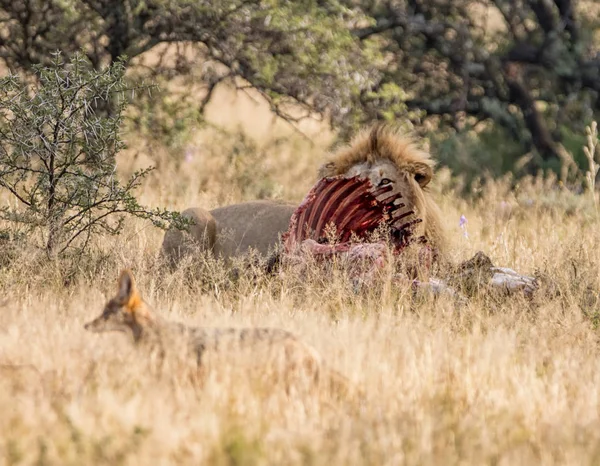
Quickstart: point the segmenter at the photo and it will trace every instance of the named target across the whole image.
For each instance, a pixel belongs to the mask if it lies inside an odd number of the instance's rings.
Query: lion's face
[[[385,160],[378,160],[373,163],[367,162],[359,163],[350,167],[343,175],[347,177],[357,176],[362,179],[369,179],[374,187],[382,187],[387,185],[391,185],[395,188],[401,180],[401,175],[399,170],[391,161]]]
[[[340,149],[333,154],[328,162],[321,166],[318,173],[319,178],[339,177],[368,179],[373,187],[373,192],[377,192],[377,199],[381,201],[392,195],[401,195],[394,203],[400,206],[394,213],[395,218],[413,215],[422,220],[414,235],[424,234],[430,244],[439,249],[443,247],[443,232],[437,207],[426,188],[432,179],[434,163],[428,153],[417,148],[411,138],[403,136],[384,126],[376,126],[370,130],[359,133],[348,146]]]
[[[424,185],[420,184],[419,181],[426,183],[430,181],[430,176],[422,176],[421,172],[417,173],[408,169],[408,167],[401,167],[387,159],[376,159],[371,162],[367,161],[354,164],[349,168],[342,175],[346,177],[357,177],[361,179],[368,179],[376,190],[380,188],[389,187],[387,191],[378,197],[379,201],[394,195],[400,194],[402,196],[397,199],[395,203],[400,206],[396,214],[400,216],[411,212],[418,217],[422,216],[425,208],[423,204],[423,193],[422,189]],[[416,229],[416,233],[423,234],[422,225]]]
[[[418,206],[419,202],[419,193],[423,187],[416,181],[415,174],[399,167],[389,160],[385,159],[378,159],[372,162],[364,162],[358,163],[350,167],[342,176],[351,177],[356,176],[361,179],[368,179],[375,189],[387,186],[391,188],[384,196],[388,197],[395,194],[401,194],[403,200],[399,199],[398,201],[413,206]]]

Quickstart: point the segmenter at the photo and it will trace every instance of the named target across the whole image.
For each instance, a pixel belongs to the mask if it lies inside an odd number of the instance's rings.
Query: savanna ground
[[[597,244],[600,221],[590,194],[575,196],[551,180],[525,180],[512,190],[509,180],[491,182],[467,198],[459,196],[460,182],[441,170],[434,188],[446,220],[453,261],[466,259],[483,249],[496,264],[547,277],[538,295],[531,301],[519,296],[508,299],[479,296],[462,306],[447,298],[412,297],[409,291],[393,287],[388,280],[361,294],[353,294],[342,276],[295,279],[239,277],[233,280],[221,266],[199,258],[167,273],[156,259],[163,233],[142,222],[131,221],[122,237],[101,240],[91,257],[48,264],[42,255],[27,249],[5,252],[0,268],[0,287],[5,301],[0,314],[0,464],[275,464],[392,464],[600,464],[600,360],[599,331],[600,249]],[[233,138],[210,128],[194,134],[173,150],[131,132],[125,135],[130,145],[119,161],[123,173],[152,162],[159,167],[143,187],[140,200],[148,205],[182,209],[195,204],[210,207],[261,197],[300,200],[310,187],[331,135],[312,124],[301,127],[316,142],[312,144],[270,117],[265,108],[222,90],[209,107],[208,120],[235,129],[239,123],[252,138]],[[105,301],[114,294],[117,274],[123,266],[133,269],[144,297],[161,315],[196,326],[278,326],[296,333],[320,351],[329,365],[346,375],[365,392],[361,397],[326,402],[290,397],[276,387],[255,384],[240,373],[224,370],[200,388],[191,381],[184,367],[160,368],[123,335],[95,335],[84,332],[83,324],[99,314]],[[468,219],[466,231],[458,227],[461,214]]]

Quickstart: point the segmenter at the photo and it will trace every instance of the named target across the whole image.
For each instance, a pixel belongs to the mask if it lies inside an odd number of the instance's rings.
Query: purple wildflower
[[[195,149],[193,146],[188,146],[186,149],[184,158],[187,163],[188,163],[192,162],[194,157]]]
[[[467,225],[468,221],[465,215],[463,215],[465,214],[461,215],[459,222],[459,226],[463,231],[463,236],[466,238],[468,238]]]

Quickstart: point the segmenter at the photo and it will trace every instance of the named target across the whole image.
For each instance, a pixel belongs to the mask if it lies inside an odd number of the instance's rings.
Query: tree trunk
[[[545,161],[556,159],[561,162],[561,181],[566,182],[571,167],[577,167],[571,155],[560,142],[554,141],[550,132],[541,114],[535,106],[535,102],[529,91],[523,82],[522,78],[517,70],[516,66],[509,66],[506,75],[506,81],[509,91],[509,97],[510,101],[519,107],[523,115],[525,124],[532,136],[532,142],[534,146]]]

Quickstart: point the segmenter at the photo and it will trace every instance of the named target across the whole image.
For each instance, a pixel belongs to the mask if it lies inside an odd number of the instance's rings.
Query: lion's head
[[[319,178],[342,176],[369,179],[373,187],[378,188],[388,187],[386,195],[401,194],[405,211],[413,210],[422,221],[420,228],[428,243],[442,253],[444,252],[444,236],[438,208],[428,190],[428,186],[433,177],[434,162],[429,153],[418,148],[410,137],[401,134],[387,126],[378,125],[358,134],[347,146],[333,153],[329,161],[319,168]]]

